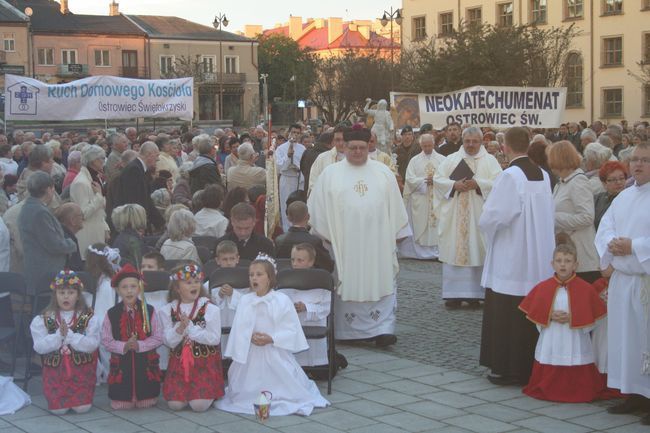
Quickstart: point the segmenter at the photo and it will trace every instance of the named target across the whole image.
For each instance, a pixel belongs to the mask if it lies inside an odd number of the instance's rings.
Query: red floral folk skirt
[[[70,359],[70,364],[71,370],[69,376],[62,361],[57,367],[43,366],[42,369],[43,389],[44,395],[48,403],[48,410],[67,409],[88,404],[92,404],[96,382],[97,354],[95,353],[92,361],[81,365],[75,365]]]
[[[208,399],[216,400],[224,395],[224,385],[223,374],[220,351],[218,349],[216,354],[212,354],[204,357],[195,357],[193,365],[190,370],[189,381],[185,382],[185,373],[182,365],[180,356],[176,356],[172,353],[170,356],[168,367],[163,385],[163,396],[166,401],[181,401],[185,402],[198,399]]]

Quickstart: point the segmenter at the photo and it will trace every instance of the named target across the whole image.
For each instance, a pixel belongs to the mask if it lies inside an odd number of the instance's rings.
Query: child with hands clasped
[[[219,308],[211,303],[202,285],[204,275],[197,264],[186,264],[174,269],[170,277],[169,302],[161,311],[161,320],[164,330],[163,341],[171,350],[168,367],[163,387],[163,395],[172,410],[180,410],[189,405],[193,411],[202,412],[208,409],[214,401],[224,395],[220,345],[221,325]]]
[[[34,350],[42,356],[43,391],[48,404],[48,408],[54,415],[63,415],[71,409],[78,414],[86,412],[91,409],[96,380],[97,354],[100,337],[100,321],[86,305],[83,296],[83,284],[74,271],[64,270],[59,273],[50,286],[53,292],[50,304],[41,314],[32,320],[30,328],[34,344]]]
[[[315,407],[326,407],[330,403],[322,397],[315,383],[308,378],[294,358],[293,353],[307,350],[308,346],[294,304],[285,294],[273,290],[276,284],[276,271],[273,259],[261,253],[251,264],[249,268],[250,285],[252,292],[242,296],[236,311],[225,355],[231,357],[233,361],[228,373],[228,385],[225,396],[215,404],[217,408],[230,412],[254,414],[254,404],[263,389],[273,394],[270,409],[270,416],[297,414],[306,416],[311,414]]]
[[[160,392],[161,373],[159,366],[159,356],[155,349],[162,344],[162,332],[157,313],[151,305],[147,305],[145,316],[139,296],[141,292],[142,276],[132,265],[126,264],[112,279],[111,283],[122,301],[108,310],[102,328],[102,344],[111,354],[108,382],[109,386],[108,393],[113,409],[147,408],[155,405]]]
[[[575,274],[578,265],[575,247],[570,242],[558,244],[554,251],[552,265],[556,275],[534,287],[519,306],[529,320],[536,324],[540,333],[535,352],[535,358],[532,374],[528,384],[522,392],[537,399],[563,402],[589,402],[597,399],[610,397],[611,391],[607,391],[605,377],[600,374],[594,363],[594,352],[590,332],[606,314],[606,307],[595,288]]]

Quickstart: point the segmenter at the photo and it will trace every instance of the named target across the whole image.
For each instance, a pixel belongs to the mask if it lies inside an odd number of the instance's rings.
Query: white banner
[[[532,128],[557,128],[563,121],[566,97],[566,88],[504,87],[491,87],[475,86],[453,92],[437,94],[419,94],[391,92],[391,105],[396,128],[400,129],[408,125],[417,128],[424,124],[432,124],[434,128],[440,129],[453,122],[475,126],[509,127],[514,126],[528,126]]]
[[[193,116],[193,78],[186,78],[163,80],[145,80],[106,76],[94,76],[62,84],[47,84],[31,78],[6,74],[5,79],[5,114],[7,120],[49,120],[66,121],[90,119],[123,119],[140,117],[173,118],[191,120]]]

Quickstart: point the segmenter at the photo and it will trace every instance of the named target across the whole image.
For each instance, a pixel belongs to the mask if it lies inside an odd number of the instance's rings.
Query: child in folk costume
[[[260,395],[261,390],[270,391],[272,398],[270,409],[270,416],[297,414],[307,416],[313,411],[314,407],[326,407],[330,403],[322,397],[315,383],[307,378],[292,353],[306,350],[308,346],[294,306],[290,299],[282,293],[272,290],[276,283],[276,272],[274,260],[265,255],[259,255],[249,266],[250,287],[253,292],[242,296],[237,309],[225,354],[234,360],[228,372],[228,385],[225,396],[215,404],[217,408],[230,412],[254,414],[253,405]]]
[[[111,279],[117,270],[119,270],[119,264],[121,260],[119,250],[115,248],[111,248],[102,243],[97,243],[88,247],[86,257],[85,270],[96,280],[96,290],[94,310],[95,315],[102,320],[105,316],[107,311],[115,305],[115,293],[111,286]],[[104,347],[100,347],[99,352],[99,358],[97,368],[97,384],[105,383],[108,377],[110,354]]]
[[[83,296],[83,284],[74,271],[60,271],[50,286],[53,291],[51,302],[41,315],[35,317],[31,323],[30,328],[34,344],[34,350],[42,356],[43,391],[50,411],[57,415],[65,414],[70,409],[77,413],[87,412],[92,406],[96,380],[97,354],[100,337],[100,321],[86,305]]]
[[[536,324],[540,332],[535,352],[535,358],[532,374],[528,384],[522,392],[537,399],[564,402],[586,402],[605,397],[606,383],[594,363],[594,353],[590,332],[596,325],[597,321],[606,315],[606,307],[593,286],[576,276],[575,272],[578,265],[575,247],[569,243],[557,245],[554,251],[552,265],[555,272],[555,276],[536,285],[518,307],[526,314],[527,318]]]
[[[221,332],[219,308],[211,303],[202,285],[204,276],[199,266],[195,264],[186,264],[174,269],[170,277],[169,298],[170,302],[161,310],[161,322],[164,329],[163,338],[164,342],[171,350],[168,367],[163,387],[163,396],[172,410],[180,410],[189,405],[193,411],[202,412],[208,409],[214,401],[224,395],[224,385],[222,373],[220,342]]]
[[[241,288],[233,288],[228,283],[211,290],[211,299],[220,310],[221,324],[221,328],[231,328],[238,303],[242,296],[250,292],[249,287]],[[240,259],[237,246],[233,241],[225,240],[219,243],[216,250],[216,262],[220,268],[234,268],[238,266]],[[226,348],[229,334],[223,334],[221,338],[221,347]]]
[[[159,356],[155,350],[162,342],[162,332],[157,314],[152,306],[144,304],[139,298],[142,292],[142,276],[132,265],[127,263],[112,279],[112,284],[122,301],[108,310],[102,326],[102,344],[111,354],[108,382],[109,386],[108,392],[112,409],[125,409],[150,407],[155,405],[160,391],[161,373],[159,367]]]
[[[281,291],[292,300],[302,326],[326,326],[326,320],[331,308],[331,292],[325,289],[297,290],[288,288]],[[325,338],[308,340],[309,350],[293,354],[300,366],[319,366],[328,364],[327,342]],[[302,243],[293,246],[291,252],[291,263],[293,269],[311,269],[315,265],[316,251],[312,244]]]

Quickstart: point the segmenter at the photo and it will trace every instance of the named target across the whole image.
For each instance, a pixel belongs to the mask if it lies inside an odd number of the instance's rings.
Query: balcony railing
[[[83,77],[89,75],[89,69],[87,64],[58,64],[57,67],[57,75],[61,77]]]
[[[211,73],[202,73],[203,82],[210,83],[236,84],[242,84],[246,82],[246,73],[225,73],[221,74],[217,72]]]
[[[132,78],[149,78],[149,71],[147,67],[120,67],[119,73],[121,77]]]

